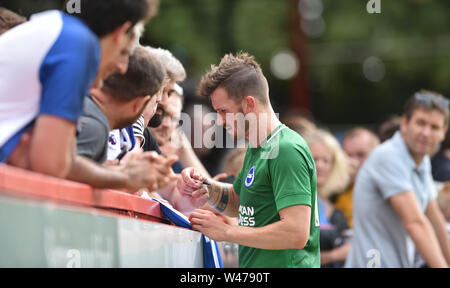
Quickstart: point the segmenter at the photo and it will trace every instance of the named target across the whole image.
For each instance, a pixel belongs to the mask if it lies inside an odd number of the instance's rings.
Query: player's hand
[[[190,215],[189,219],[194,230],[197,230],[211,239],[218,241],[226,241],[227,239],[226,235],[227,231],[231,226],[227,224],[219,217],[212,212],[207,210],[201,209],[197,209]]]
[[[185,199],[190,202],[191,207],[194,207],[191,209],[196,209],[201,207],[205,205],[208,202],[209,198],[209,194],[206,188],[204,187],[202,187],[202,188],[195,191],[190,195],[186,195],[186,194],[183,195]]]
[[[190,167],[185,169],[181,172],[181,176],[179,179],[177,183],[177,187],[180,193],[184,195],[191,196],[193,195],[194,191],[200,190],[204,187],[202,183],[206,180],[206,177],[202,176],[200,172],[194,168]]]

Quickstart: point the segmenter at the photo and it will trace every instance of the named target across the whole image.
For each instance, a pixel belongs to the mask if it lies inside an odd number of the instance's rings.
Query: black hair
[[[156,56],[147,51],[139,46],[134,48],[129,58],[128,70],[123,76],[117,72],[108,77],[104,82],[102,89],[104,92],[109,94],[119,101],[126,102],[134,99],[137,97],[150,95],[153,96],[161,89],[166,73],[165,68]]]
[[[150,11],[154,8],[153,2],[156,0],[80,0],[80,13],[70,14],[83,20],[88,27],[100,38],[110,33],[128,21],[132,24],[129,31],[140,21],[148,19],[154,11]],[[65,7],[66,11],[67,13],[67,7]]]

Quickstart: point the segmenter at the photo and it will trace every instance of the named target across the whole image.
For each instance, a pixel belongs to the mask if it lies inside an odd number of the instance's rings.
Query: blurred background
[[[201,76],[212,64],[218,64],[223,54],[242,50],[254,55],[262,67],[270,85],[272,104],[281,117],[289,112],[302,113],[338,134],[348,126],[358,124],[374,128],[390,114],[400,113],[405,99],[420,88],[434,90],[450,96],[450,16],[450,1],[426,0],[380,1],[381,13],[370,14],[366,7],[368,0],[196,0],[161,0],[158,15],[148,23],[142,44],[169,49],[184,64],[188,74],[187,80],[183,84],[188,102],[195,97],[195,90]],[[0,5],[26,16],[44,10],[63,7],[65,0],[1,0]]]

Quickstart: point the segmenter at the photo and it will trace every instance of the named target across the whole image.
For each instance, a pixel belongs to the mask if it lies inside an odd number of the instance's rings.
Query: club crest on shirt
[[[109,143],[113,145],[116,145],[117,143],[117,141],[114,135],[112,134],[110,134],[109,137]]]
[[[249,171],[245,180],[245,185],[247,188],[251,186],[253,184],[255,176],[255,166],[253,165]]]

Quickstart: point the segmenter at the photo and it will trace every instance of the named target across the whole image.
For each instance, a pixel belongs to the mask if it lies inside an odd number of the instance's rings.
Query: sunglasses
[[[433,104],[438,106],[439,107],[444,110],[448,110],[449,108],[450,100],[442,96],[435,95],[428,93],[420,92],[414,93],[414,97],[417,102],[425,105],[430,106]]]

